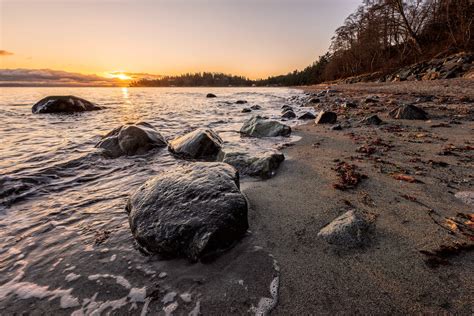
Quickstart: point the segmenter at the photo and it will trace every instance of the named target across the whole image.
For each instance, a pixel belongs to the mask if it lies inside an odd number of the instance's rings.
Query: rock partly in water
[[[212,93],[208,93],[206,96],[206,98],[216,98],[217,96],[216,95]]]
[[[309,102],[315,104],[315,103],[319,103],[322,101],[318,98],[313,98],[309,100]]]
[[[293,110],[289,110],[285,111],[282,115],[282,118],[291,119],[295,118],[296,116],[296,115]]]
[[[313,113],[309,112],[305,112],[305,113],[299,116],[298,119],[301,120],[308,120],[315,119],[316,117]]]
[[[32,113],[70,113],[90,111],[100,110],[104,108],[99,106],[98,106],[84,99],[78,97],[72,96],[49,96],[42,99],[32,106]]]
[[[236,152],[220,152],[218,160],[229,164],[235,167],[241,175],[248,175],[254,177],[259,177],[265,179],[272,177],[279,166],[284,160],[284,154],[277,152],[269,152],[252,155],[248,153]]]
[[[254,116],[245,122],[240,130],[241,135],[252,137],[266,137],[289,136],[291,133],[291,127],[281,123],[277,121],[269,120],[265,119],[258,115]]]
[[[243,108],[241,112],[244,113],[248,113],[252,111],[250,108]]]
[[[371,115],[364,118],[360,121],[361,124],[372,125],[379,125],[383,122],[378,116],[374,114],[375,115]]]
[[[135,124],[126,124],[114,129],[103,137],[95,146],[95,147],[103,149],[105,155],[112,157],[117,157],[125,155],[141,155],[146,153],[153,148],[164,147],[168,145],[165,139],[151,124],[144,122],[140,122]]]
[[[332,124],[336,123],[337,119],[337,114],[333,112],[329,111],[320,111],[315,121],[316,124]]]
[[[238,100],[234,103],[239,104],[244,104],[249,103],[247,101],[243,100]]]
[[[411,104],[406,104],[408,105],[402,105],[396,108],[389,112],[389,116],[395,119],[420,120],[427,120],[428,118],[428,114],[422,109],[416,106]]]
[[[250,109],[255,110],[260,110],[261,108],[261,106],[259,105],[254,105],[250,107]]]
[[[281,113],[283,113],[289,110],[293,110],[293,107],[288,105],[283,105],[281,108]]]
[[[247,203],[239,188],[239,175],[235,168],[225,163],[197,162],[165,172],[149,180],[136,191],[129,199],[126,208],[132,233],[141,250],[147,253],[155,253],[169,258],[186,257],[193,262],[228,248],[245,235],[248,228],[247,209]]]
[[[370,232],[373,227],[373,222],[368,215],[356,210],[350,210],[334,220],[319,231],[318,236],[331,244],[348,247],[348,248],[364,246],[369,240],[370,236]]]
[[[210,129],[198,129],[176,138],[169,142],[169,151],[181,157],[189,159],[198,159],[215,160],[222,146],[223,141],[218,135],[217,133]]]

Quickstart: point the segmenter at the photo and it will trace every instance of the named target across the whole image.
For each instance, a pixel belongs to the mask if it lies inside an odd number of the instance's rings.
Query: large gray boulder
[[[229,164],[236,168],[241,175],[248,175],[254,177],[259,177],[265,179],[272,177],[281,163],[285,159],[283,154],[279,152],[268,152],[256,154],[255,155],[241,152],[221,152],[219,155],[218,160]]]
[[[128,213],[130,227],[134,238],[142,251],[149,253],[156,253],[168,258],[185,257],[192,261],[196,261],[205,256],[230,247],[245,234],[248,228],[247,211],[247,203],[239,188],[239,174],[235,168],[225,163],[205,162],[197,162],[165,172],[149,180],[136,191],[130,198],[126,207]]]
[[[369,233],[374,223],[368,218],[367,214],[355,210],[351,210],[338,217],[320,230],[317,236],[332,244],[348,247],[349,248],[362,246],[369,241]]]
[[[223,141],[218,135],[218,134],[211,129],[198,129],[177,138],[176,138],[169,142],[169,151],[184,158],[191,159],[198,159],[215,160],[216,157],[221,149]]]
[[[265,119],[258,115],[254,116],[245,122],[244,123],[240,130],[241,135],[252,137],[266,137],[289,136],[291,133],[291,127],[281,123],[277,121],[269,120]]]
[[[129,123],[114,129],[103,137],[94,147],[103,149],[104,154],[111,157],[118,157],[124,155],[141,155],[146,153],[150,150],[155,148],[168,146],[165,139],[151,124],[144,122],[140,122],[135,124]]]
[[[428,114],[422,109],[414,105],[410,104],[405,104],[407,105],[402,105],[396,108],[389,112],[389,116],[395,119],[420,120],[427,120],[428,118]]]
[[[84,99],[78,97],[72,96],[49,96],[42,99],[32,106],[32,112],[36,114],[39,113],[70,113],[100,110],[104,108],[99,106],[98,106]]]

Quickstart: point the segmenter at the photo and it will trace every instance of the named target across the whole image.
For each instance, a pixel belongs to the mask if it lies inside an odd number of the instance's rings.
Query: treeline
[[[272,77],[260,82],[260,84],[289,85],[316,84],[322,82],[379,71],[385,74],[393,71],[400,67],[428,59],[461,51],[472,51],[474,47],[474,0],[365,0],[361,6],[345,20],[344,24],[336,30],[328,53],[312,65],[301,71],[296,71],[283,76]]]
[[[202,73],[189,73],[177,76],[167,76],[157,79],[142,79],[132,82],[129,86],[136,87],[188,87],[209,86],[216,87],[239,86],[250,86],[254,84],[253,80],[240,76],[236,76],[220,73],[213,73],[206,72]]]

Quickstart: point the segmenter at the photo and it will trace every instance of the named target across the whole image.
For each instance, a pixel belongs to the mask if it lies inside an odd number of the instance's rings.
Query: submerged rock
[[[234,103],[239,104],[244,104],[249,103],[247,101],[243,100],[238,100]]]
[[[169,151],[184,158],[197,159],[209,159],[214,160],[219,152],[223,142],[216,132],[210,129],[198,129],[177,138],[176,138],[169,142]]]
[[[305,112],[305,113],[299,116],[298,119],[301,120],[308,120],[315,119],[316,117],[313,113],[309,112]]]
[[[427,120],[428,118],[428,114],[422,109],[414,105],[408,104],[406,105],[402,105],[396,108],[389,112],[389,116],[396,119],[418,120]]]
[[[368,242],[370,231],[373,225],[372,221],[369,220],[367,215],[355,210],[351,210],[338,217],[319,231],[318,236],[325,240],[326,242],[340,246],[353,247],[361,246]]]
[[[376,115],[371,115],[364,118],[360,121],[360,123],[368,125],[380,125],[383,121]]]
[[[247,113],[253,111],[249,108],[243,108],[241,112],[243,113]]]
[[[320,111],[315,121],[316,124],[332,124],[336,123],[337,119],[337,114],[333,112],[327,111]]]
[[[225,249],[231,246],[245,234],[248,228],[247,209],[247,203],[239,188],[239,176],[237,170],[228,164],[223,163],[197,162],[165,172],[149,180],[136,191],[130,198],[126,207],[128,213],[130,227],[134,238],[142,250],[148,253],[156,253],[168,258],[185,257],[192,261],[196,261],[206,256]]]
[[[212,93],[208,93],[206,96],[206,98],[216,98],[217,96],[216,95]]]
[[[254,105],[250,107],[250,109],[255,110],[260,110],[261,108],[261,106],[259,105]]]
[[[32,106],[32,113],[70,113],[100,110],[104,108],[99,106],[98,106],[84,99],[78,97],[72,96],[49,96],[42,99]]]
[[[272,177],[279,166],[285,159],[283,154],[278,152],[269,152],[253,155],[248,153],[236,152],[221,152],[219,156],[220,161],[230,164],[238,170],[240,174],[266,179]]]
[[[296,115],[293,110],[289,110],[285,111],[282,115],[282,118],[291,119],[295,118],[296,116]]]
[[[281,113],[283,113],[289,110],[293,110],[293,107],[288,105],[283,105],[281,108]]]
[[[142,155],[154,148],[167,146],[167,143],[165,139],[151,124],[144,122],[140,122],[135,124],[129,123],[114,129],[103,137],[95,146],[97,148],[101,148],[107,156],[114,157],[118,157],[124,155]]]
[[[309,103],[314,103],[312,104],[319,103],[322,101],[318,98],[313,98],[309,100]]]
[[[291,127],[281,123],[277,121],[269,120],[265,119],[258,115],[254,116],[245,122],[240,130],[241,135],[252,137],[266,137],[289,136],[291,133]]]

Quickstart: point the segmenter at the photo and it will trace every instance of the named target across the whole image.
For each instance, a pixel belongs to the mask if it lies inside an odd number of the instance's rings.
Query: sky
[[[81,86],[93,82],[98,85],[112,85],[124,79],[207,71],[230,73],[256,79],[287,73],[296,69],[303,69],[328,50],[334,31],[359,4],[362,0],[0,0],[0,81],[33,80],[53,81],[59,78],[66,84],[77,81]]]

